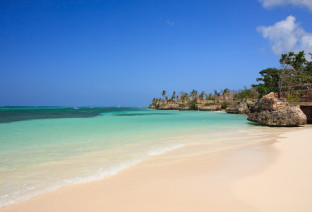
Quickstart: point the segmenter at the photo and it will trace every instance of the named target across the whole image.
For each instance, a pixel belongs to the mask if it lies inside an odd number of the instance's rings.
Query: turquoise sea
[[[142,161],[178,148],[186,148],[190,145],[207,144],[207,148],[218,148],[245,144],[249,142],[255,142],[255,138],[263,138],[264,127],[254,125],[247,121],[245,115],[237,115],[218,112],[196,111],[159,111],[142,108],[98,108],[86,107],[82,108],[64,107],[1,107],[0,112],[0,207],[23,201],[40,194],[57,189],[63,186],[98,180],[111,176]]]

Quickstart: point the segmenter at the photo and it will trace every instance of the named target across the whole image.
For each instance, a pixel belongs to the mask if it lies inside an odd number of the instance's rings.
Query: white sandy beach
[[[194,154],[193,156],[184,157],[184,152],[188,148],[182,148],[143,162],[112,177],[96,182],[65,187],[53,192],[47,193],[16,205],[12,205],[0,209],[1,212],[18,211],[28,212],[83,211],[107,211],[111,212],[132,211],[138,212],[143,211],[156,212],[162,211],[167,212],[180,211],[212,211],[216,212],[225,211],[251,212],[256,211],[264,212],[291,211],[310,212],[312,207],[312,127],[308,127],[292,129],[284,134],[276,142],[274,137],[271,142],[251,145],[233,149],[228,149],[211,153]]]

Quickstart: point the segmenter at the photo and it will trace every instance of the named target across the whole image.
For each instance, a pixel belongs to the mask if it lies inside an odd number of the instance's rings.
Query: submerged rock
[[[299,106],[292,105],[287,102],[279,100],[273,92],[265,96],[252,106],[250,108],[250,112],[247,119],[250,121],[256,122],[267,125],[272,126],[296,126],[305,125],[307,122],[307,117],[302,111]]]

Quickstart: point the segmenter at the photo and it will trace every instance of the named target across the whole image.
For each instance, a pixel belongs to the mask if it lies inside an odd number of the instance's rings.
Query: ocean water
[[[0,108],[0,207],[20,202],[40,194],[57,189],[63,186],[99,180],[116,174],[120,171],[147,159],[176,149],[199,144],[207,144],[207,148],[218,148],[245,144],[249,142],[253,142],[257,139],[263,139],[265,132],[263,127],[252,124],[246,120],[246,116],[216,112],[198,111],[157,111],[144,108],[91,108],[41,107],[13,108]]]

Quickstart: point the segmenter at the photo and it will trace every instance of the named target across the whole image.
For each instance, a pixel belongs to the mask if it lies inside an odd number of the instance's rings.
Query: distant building
[[[197,103],[200,103],[204,101],[203,99],[197,98]]]

